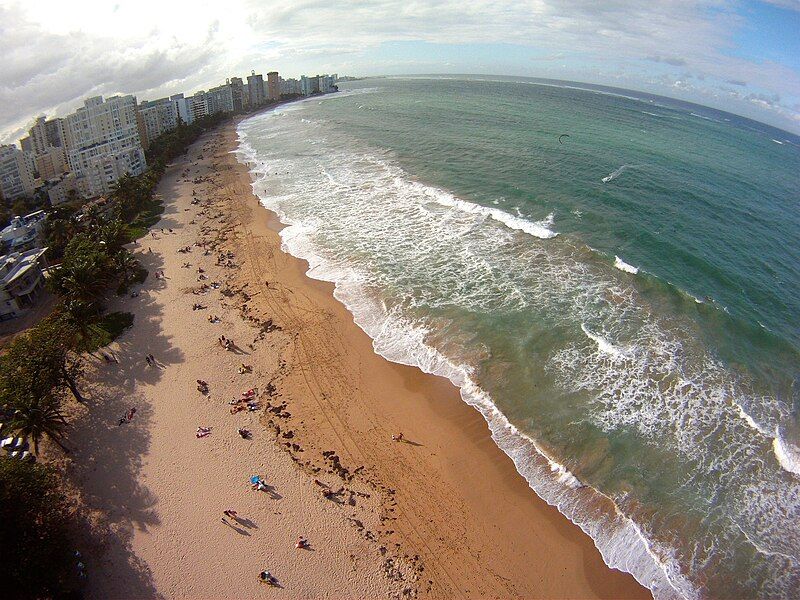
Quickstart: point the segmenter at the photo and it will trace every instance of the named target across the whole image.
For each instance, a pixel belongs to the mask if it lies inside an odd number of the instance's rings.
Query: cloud
[[[722,94],[719,86],[745,83],[755,93],[780,94],[790,104],[759,107],[785,116],[800,97],[800,74],[789,66],[772,61],[757,62],[734,55],[734,33],[747,22],[735,0],[519,0],[270,0],[231,0],[209,4],[179,0],[73,0],[38,0],[31,2],[0,0],[0,52],[4,61],[0,76],[0,131],[17,130],[36,114],[71,111],[86,95],[125,92],[148,98],[215,85],[232,75],[273,68],[290,75],[328,70],[342,72],[345,67],[355,74],[379,74],[391,64],[396,72],[418,72],[418,68],[476,71],[487,64],[505,70],[497,74],[579,77],[597,82],[606,78],[641,87],[663,72],[671,72],[670,83],[662,82],[663,91],[676,90],[674,82],[691,80],[693,92],[755,107],[750,99]],[[473,55],[462,59],[426,57],[414,61],[396,45],[394,55],[381,54],[390,42],[516,47],[531,49],[517,58]],[[773,0],[773,4],[787,8],[800,7],[800,0]]]
[[[674,66],[686,66],[687,62],[685,59],[674,57],[651,56],[646,59],[653,62],[662,63]]]
[[[800,12],[800,0],[764,0],[766,3],[771,4],[777,7]]]
[[[747,82],[741,80],[731,79],[727,79],[726,78],[725,83],[732,85],[743,87],[747,87]]]

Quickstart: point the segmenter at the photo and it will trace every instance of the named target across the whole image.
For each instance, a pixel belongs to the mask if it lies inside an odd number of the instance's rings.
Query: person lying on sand
[[[196,433],[196,437],[198,438],[202,438],[207,436],[211,434],[211,428],[209,427],[198,427]]]
[[[238,371],[238,373],[241,374],[251,373],[252,371],[252,367],[243,363],[239,366]]]

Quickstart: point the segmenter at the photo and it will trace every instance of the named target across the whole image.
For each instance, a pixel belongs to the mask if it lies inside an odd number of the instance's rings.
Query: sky
[[[226,77],[276,70],[284,77],[331,72],[358,76],[417,74],[484,74],[544,77],[610,85],[685,99],[746,116],[800,134],[800,0],[410,0],[0,0],[0,141],[13,141],[22,136],[37,115],[64,116],[82,104],[84,97],[132,92],[139,100],[204,89],[223,83]]]

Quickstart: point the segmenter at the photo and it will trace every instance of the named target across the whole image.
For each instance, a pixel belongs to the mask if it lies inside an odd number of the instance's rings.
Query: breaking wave
[[[638,274],[639,268],[631,265],[623,261],[620,257],[615,255],[614,267],[622,271],[633,274]]]

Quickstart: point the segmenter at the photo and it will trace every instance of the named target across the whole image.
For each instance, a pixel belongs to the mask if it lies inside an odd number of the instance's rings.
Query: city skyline
[[[5,141],[16,138],[39,114],[64,114],[79,106],[84,98],[99,94],[131,93],[140,98],[156,98],[182,91],[189,93],[254,68],[296,76],[303,72],[343,72],[356,75],[450,74],[463,73],[545,77],[610,85],[689,100],[749,117],[798,134],[800,127],[800,1],[700,0],[685,3],[657,2],[644,5],[626,0],[602,4],[548,0],[508,4],[448,1],[408,5],[390,0],[366,3],[339,2],[334,5],[311,0],[264,3],[251,0],[233,0],[223,6],[138,1],[60,3],[46,0],[29,5],[10,0],[0,0],[1,21],[0,44],[7,58],[0,84],[0,137]]]

